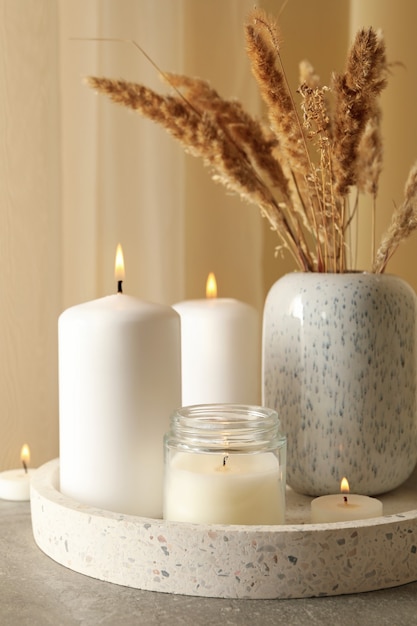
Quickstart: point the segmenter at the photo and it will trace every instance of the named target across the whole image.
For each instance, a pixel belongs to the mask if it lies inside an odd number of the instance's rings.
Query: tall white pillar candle
[[[149,517],[160,517],[162,513],[163,459],[163,436],[168,427],[170,414],[181,402],[180,343],[180,318],[172,308],[142,301],[122,293],[118,293],[67,309],[59,318],[59,402],[60,424],[60,488],[63,493],[82,503],[114,511]]]
[[[214,277],[211,273],[207,282],[207,298],[176,303],[173,307],[181,316],[182,384],[182,406],[209,403],[226,403],[259,404],[260,386],[260,331],[257,311],[249,305],[232,298],[216,298],[217,288],[214,283],[213,292],[209,292]]]

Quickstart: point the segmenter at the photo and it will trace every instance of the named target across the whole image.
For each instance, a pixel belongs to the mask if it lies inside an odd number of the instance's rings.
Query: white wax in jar
[[[209,298],[198,300],[191,300],[178,303],[172,306],[181,315],[182,375],[182,407],[196,404],[221,403],[258,404],[260,392],[260,335],[258,314],[254,308],[247,304],[231,298]]]
[[[113,511],[149,517],[162,517],[163,466],[163,436],[169,425],[170,414],[181,402],[180,341],[180,318],[172,308],[141,301],[121,293],[69,308],[61,315],[59,321],[59,402],[60,424],[60,490],[66,495],[82,503]]]
[[[280,469],[277,457],[272,453],[248,454],[226,454],[190,453],[176,451],[172,453],[166,469],[164,492],[164,518],[170,520],[199,523],[234,524],[283,524],[285,517],[285,498],[280,477]]]
[[[7,470],[0,473],[0,499],[15,501],[28,501],[30,498],[30,479],[34,470],[28,468],[27,472],[22,468],[18,469]]]
[[[321,523],[347,521],[372,518],[382,516],[383,512],[382,502],[378,499],[367,496],[352,494],[333,494],[319,497],[314,499],[311,503],[311,523]]]

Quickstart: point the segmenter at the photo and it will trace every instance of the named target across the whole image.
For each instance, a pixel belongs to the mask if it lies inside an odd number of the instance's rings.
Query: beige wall
[[[262,274],[262,223],[257,208],[241,202],[239,198],[225,191],[224,187],[212,181],[208,171],[199,160],[188,158],[185,176],[185,289],[184,294],[187,299],[204,297],[207,275],[211,270],[216,274],[220,296],[240,299],[261,309],[263,303]],[[200,76],[210,81],[220,94],[228,98],[238,97],[253,114],[259,114],[259,101],[245,53],[244,24],[245,17],[253,5],[252,0],[243,0],[199,2],[188,0],[185,23],[184,40],[184,72],[192,76]]]
[[[2,0],[0,28],[1,53],[0,68],[0,367],[0,469],[18,465],[21,446],[26,442],[30,445],[35,466],[51,457],[57,450],[57,413],[56,320],[60,304],[60,197],[58,77],[57,54],[56,5],[48,0],[26,0],[22,11],[22,2]]]
[[[230,98],[236,94],[257,112],[258,99],[249,80],[250,72],[244,53],[243,19],[252,4],[252,0],[213,0],[209,3],[197,3],[193,0],[121,0],[100,0],[86,4],[84,0],[60,3],[63,113],[63,219],[65,236],[63,244],[63,307],[108,293],[114,288],[113,267],[115,247],[118,241],[122,242],[126,264],[126,289],[137,297],[171,304],[184,299],[203,297],[208,273],[213,270],[217,275],[219,295],[235,297],[260,307],[263,300],[261,273],[261,225],[257,209],[246,206],[212,182],[209,171],[199,161],[185,154],[182,148],[159,127],[95,94],[82,83],[82,76],[96,74],[139,81],[159,91],[166,91],[155,69],[138,50],[124,42],[73,41],[74,37],[110,37],[138,41],[162,70],[203,76]]]

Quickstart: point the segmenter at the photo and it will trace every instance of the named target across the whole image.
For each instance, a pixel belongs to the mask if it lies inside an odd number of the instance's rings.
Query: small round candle
[[[341,489],[346,493],[327,495],[316,498],[311,502],[311,523],[325,523],[332,522],[349,521],[372,518],[382,516],[383,512],[382,502],[375,498],[367,496],[349,493],[347,479],[342,479]]]
[[[0,473],[0,499],[15,501],[28,501],[30,498],[30,477],[33,472],[33,470],[28,469],[30,454],[29,448],[26,443],[22,448],[21,452],[22,468],[8,470]]]

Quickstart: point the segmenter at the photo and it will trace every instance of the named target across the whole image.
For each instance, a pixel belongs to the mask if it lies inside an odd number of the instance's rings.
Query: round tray
[[[31,508],[34,539],[42,551],[59,563],[77,572],[102,580],[139,589],[197,596],[232,598],[295,598],[355,593],[391,587],[417,580],[417,506],[416,473],[399,489],[383,498],[385,516],[369,520],[312,525],[308,523],[310,499],[287,490],[287,524],[280,526],[232,526],[179,523],[119,514],[85,506],[61,494],[59,490],[59,459],[44,465],[35,472],[31,485]]]

